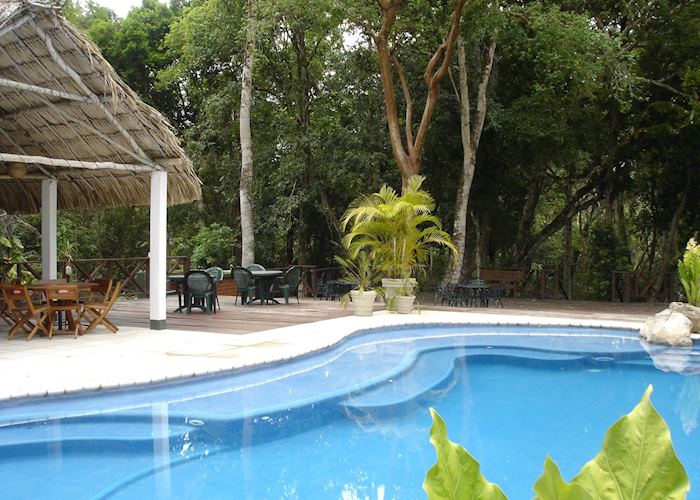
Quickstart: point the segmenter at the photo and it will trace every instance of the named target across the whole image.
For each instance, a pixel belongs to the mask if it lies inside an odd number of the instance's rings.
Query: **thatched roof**
[[[187,202],[201,198],[200,182],[170,126],[161,114],[146,104],[122,81],[97,48],[83,33],[59,15],[55,8],[36,1],[21,0],[15,1],[0,0],[0,208],[12,213],[29,213],[41,210],[41,179],[52,178],[58,180],[58,208],[67,209],[150,204],[150,171],[163,169],[168,172],[168,204]],[[9,175],[10,171],[25,170],[19,163],[26,166],[26,175],[20,180]]]

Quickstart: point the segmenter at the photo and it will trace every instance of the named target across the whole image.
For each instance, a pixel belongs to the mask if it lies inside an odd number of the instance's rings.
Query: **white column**
[[[150,306],[150,328],[158,330],[166,329],[166,286],[167,272],[166,268],[167,244],[167,172],[155,171],[151,175],[150,238],[150,280],[149,284]]]
[[[42,223],[42,279],[57,279],[57,181],[52,179],[44,179],[42,182],[42,207],[41,211]]]

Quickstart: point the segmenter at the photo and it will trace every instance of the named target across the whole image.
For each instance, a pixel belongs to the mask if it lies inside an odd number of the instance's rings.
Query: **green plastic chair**
[[[210,274],[203,270],[192,270],[185,275],[185,299],[187,306],[187,314],[191,313],[192,306],[198,307],[209,314],[212,312],[214,299],[214,287],[213,280]],[[195,302],[198,298],[199,302]]]
[[[221,309],[219,300],[218,295],[218,285],[224,278],[224,272],[222,268],[216,267],[211,267],[205,270],[212,278],[214,286],[214,295],[216,306],[215,311],[216,313],[216,309],[220,310]]]
[[[231,274],[235,282],[241,296],[242,306],[252,301],[255,295],[256,286],[254,277],[249,270],[240,266],[231,268]],[[237,298],[236,298],[234,304],[237,304]]]
[[[301,281],[302,268],[299,266],[293,266],[286,271],[281,284],[279,286],[280,290],[281,290],[285,300],[285,304],[288,304],[290,296],[295,296],[298,303],[300,303],[298,293],[299,285]]]
[[[265,267],[259,264],[255,263],[247,265],[244,268],[250,271],[264,271],[266,270]]]

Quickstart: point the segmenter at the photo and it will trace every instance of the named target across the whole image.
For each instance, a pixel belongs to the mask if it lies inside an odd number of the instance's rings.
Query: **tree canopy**
[[[486,98],[488,105],[470,192],[463,276],[476,266],[571,269],[575,297],[608,297],[611,270],[639,270],[649,275],[651,288],[657,275],[671,269],[689,237],[700,227],[698,158],[700,154],[700,4],[687,0],[573,2],[569,0],[522,2],[470,0],[464,4],[458,36],[466,51],[471,106],[476,110],[479,77],[490,44],[496,40]],[[253,196],[256,259],[264,264],[281,266],[295,262],[330,266],[341,245],[340,217],[353,199],[386,183],[400,188],[403,175],[392,151],[382,78],[392,77],[396,86],[397,124],[403,132],[417,132],[423,105],[435,99],[418,162],[445,229],[452,227],[462,163],[457,57],[449,59],[437,93],[423,80],[427,62],[448,39],[455,0],[353,1],[321,0],[256,0],[256,37],[251,124],[254,158]],[[170,210],[171,253],[212,253],[223,267],[241,260],[239,181],[241,162],[238,117],[248,9],[244,0],[174,0],[167,4],[146,0],[122,19],[91,1],[69,0],[62,13],[93,39],[123,79],[146,101],[172,121],[204,184],[202,202]],[[145,255],[148,229],[146,211],[129,207],[83,215],[63,213],[60,220],[74,257]],[[382,71],[376,43],[389,6],[396,18],[386,39],[388,64]],[[38,236],[27,224],[15,226],[30,254],[38,248]],[[433,270],[438,280],[446,255],[435,255]],[[413,104],[416,126],[407,125],[406,104]],[[219,249],[211,239],[200,232],[222,235]]]

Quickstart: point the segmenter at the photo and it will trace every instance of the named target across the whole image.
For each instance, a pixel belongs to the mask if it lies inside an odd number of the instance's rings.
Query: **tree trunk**
[[[464,44],[461,38],[457,39],[457,48],[459,71],[459,89],[458,100],[460,104],[460,127],[463,150],[463,167],[455,204],[455,217],[453,229],[453,239],[458,251],[457,257],[452,259],[446,282],[455,283],[460,281],[462,273],[466,243],[468,203],[475,170],[477,152],[481,134],[484,124],[487,105],[486,92],[492,68],[496,45],[495,41],[491,42],[488,49],[486,62],[482,70],[477,97],[477,110],[475,124],[471,124],[469,91],[468,84],[468,71]]]
[[[401,0],[378,0],[382,13],[382,23],[380,31],[374,38],[378,56],[386,109],[387,122],[392,153],[400,171],[402,179],[402,189],[405,190],[411,176],[419,174],[422,152],[431,118],[438,98],[441,80],[447,73],[456,41],[459,36],[459,30],[462,12],[465,0],[455,0],[451,28],[446,40],[435,51],[427,65],[423,77],[427,90],[426,100],[422,116],[415,137],[413,133],[412,112],[413,102],[404,72],[395,55],[395,48],[389,48],[389,41]],[[405,137],[402,137],[399,121],[393,72],[394,67],[398,73],[407,108],[406,112]]]
[[[304,265],[308,263],[309,228],[307,227],[309,219],[309,205],[308,198],[310,194],[308,190],[313,173],[313,154],[309,134],[311,115],[310,99],[311,85],[309,70],[310,61],[307,53],[306,42],[306,31],[302,28],[296,27],[291,29],[291,39],[295,52],[296,59],[297,85],[297,121],[299,125],[299,147],[304,166],[302,177],[302,184],[304,188],[300,197],[299,218],[299,240],[298,263]]]
[[[241,167],[239,191],[240,195],[240,209],[242,244],[241,264],[245,266],[255,261],[255,254],[254,229],[252,199],[253,161],[252,141],[250,120],[252,104],[252,74],[254,59],[255,26],[254,13],[254,0],[248,0],[248,10],[247,29],[241,87],[240,120]]]
[[[669,226],[664,236],[664,243],[663,245],[659,270],[654,280],[649,301],[653,302],[657,301],[660,297],[665,278],[665,274],[668,270],[670,262],[676,246],[676,236],[677,230],[681,216],[685,210],[690,186],[690,172],[688,172],[686,186],[682,194]]]
[[[572,300],[572,268],[573,256],[572,233],[572,223],[571,219],[568,219],[564,227],[564,251],[562,271],[563,283],[564,292],[567,300]],[[568,204],[571,200],[572,186],[571,176],[570,172],[566,180],[565,193]]]
[[[607,177],[594,174],[585,185],[577,190],[567,202],[560,212],[533,237],[528,240],[527,236],[534,217],[534,213],[528,224],[523,224],[522,218],[518,235],[518,242],[514,259],[515,264],[520,265],[524,263],[540,245],[557,232],[569,221],[579,213],[598,203],[604,193],[602,186]]]
[[[474,261],[475,269],[475,278],[480,280],[481,266],[482,236],[478,219],[472,211],[471,215],[475,232],[475,252],[474,250],[475,257]]]
[[[524,255],[527,239],[533,223],[542,188],[541,181],[530,177],[527,190],[526,200],[521,213],[516,239],[514,259],[514,263],[520,263],[522,254]]]

